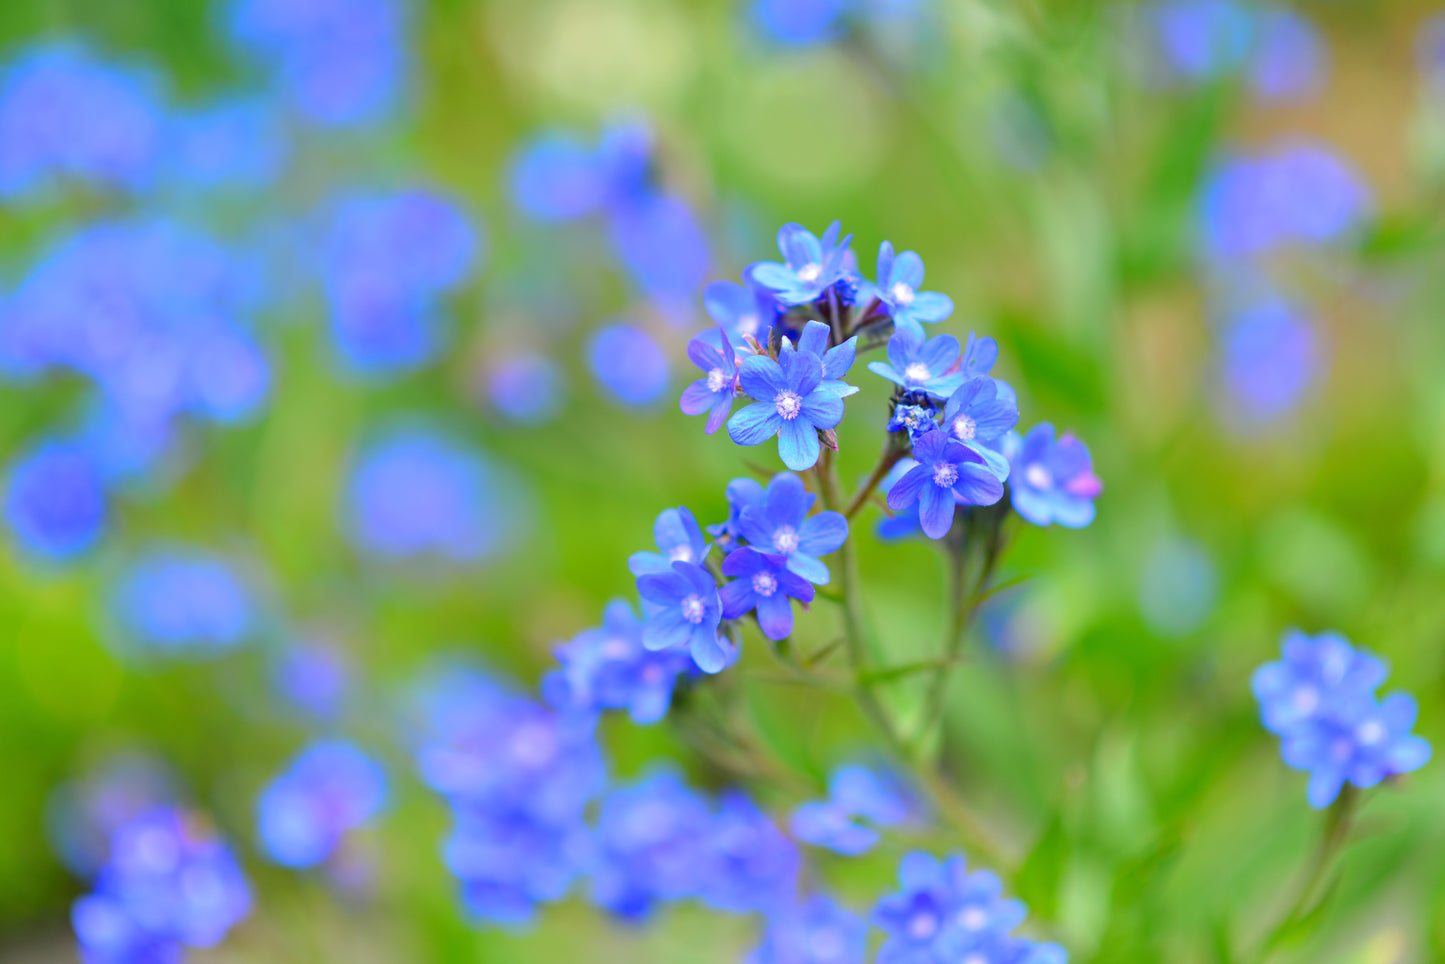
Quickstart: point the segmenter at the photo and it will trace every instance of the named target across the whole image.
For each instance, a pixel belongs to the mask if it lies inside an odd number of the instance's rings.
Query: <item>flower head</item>
[[[207,657],[230,651],[252,638],[258,622],[257,603],[248,584],[227,559],[209,553],[182,548],[165,548],[148,552],[136,561],[121,578],[111,595],[111,613],[124,649],[177,657]]]
[[[63,562],[81,555],[94,546],[103,533],[108,513],[104,481],[96,461],[84,447],[70,442],[51,440],[41,444],[22,456],[11,468],[5,483],[3,519],[23,550],[34,557],[51,562]]]
[[[916,803],[897,778],[890,774],[880,774],[867,767],[855,764],[837,768],[830,779],[828,800],[804,803],[793,811],[791,826],[794,836],[807,843],[827,848],[841,854],[854,855],[866,852],[876,844],[880,836],[875,827],[890,827],[906,822],[915,815]],[[860,822],[859,818],[867,819],[868,824]]]
[[[942,428],[948,436],[962,443],[982,457],[1000,481],[1006,481],[1009,474],[1009,460],[988,445],[1018,425],[1019,416],[1016,398],[1011,387],[984,375],[977,375],[964,383],[949,397],[943,413]]]
[[[587,342],[587,362],[590,370],[601,386],[614,398],[628,406],[641,407],[653,403],[667,390],[669,368],[666,355],[653,337],[642,328],[618,323],[598,329]]]
[[[706,844],[712,818],[705,800],[673,773],[664,772],[612,792],[603,802],[597,825],[597,861],[592,877],[592,901],[630,923],[648,919],[657,902],[695,896],[707,878]]]
[[[797,847],[743,791],[733,790],[722,794],[706,836],[706,861],[708,872],[701,886],[700,896],[704,903],[721,910],[737,913],[768,910],[795,898],[801,861]]]
[[[708,571],[691,562],[674,561],[669,571],[649,573],[640,576],[637,581],[638,592],[645,601],[654,604],[655,609],[647,618],[643,632],[643,644],[648,650],[686,649],[700,669],[708,673],[718,673],[737,659],[737,649],[729,639],[718,632],[722,614],[716,582]]]
[[[310,867],[329,859],[336,850],[345,834],[371,820],[384,808],[388,792],[385,773],[377,762],[353,744],[340,741],[323,741],[313,744],[295,758],[287,769],[270,784],[258,802],[258,829],[264,851],[274,862],[291,867]]]
[[[724,553],[728,553],[741,546],[741,514],[748,508],[762,503],[765,497],[764,488],[755,479],[745,477],[732,480],[726,488],[725,494],[729,509],[727,521],[709,526],[707,532],[718,540],[717,544]]]
[[[793,614],[790,600],[796,599],[805,604],[813,601],[815,590],[812,584],[789,569],[787,558],[781,555],[764,553],[749,547],[730,553],[723,562],[723,573],[734,578],[720,590],[724,618],[735,619],[755,609],[760,628],[767,637],[775,641],[786,639],[793,630]]]
[[[706,557],[709,547],[693,514],[685,506],[663,510],[655,520],[654,532],[658,553],[638,552],[629,557],[628,566],[633,575],[640,576],[649,573],[666,572],[670,570],[672,563],[679,561],[701,565]]]
[[[681,410],[688,415],[709,414],[705,429],[707,434],[712,434],[720,427],[731,412],[733,401],[738,391],[737,377],[738,373],[737,356],[725,329],[721,328],[714,332],[705,332],[690,341],[687,349],[689,358],[704,373],[704,377],[690,384],[683,392],[680,402]]]
[[[648,724],[658,721],[667,713],[678,676],[692,668],[690,655],[678,649],[648,650],[643,644],[643,623],[625,600],[612,600],[605,609],[602,627],[584,631],[554,652],[562,666],[543,680],[543,692],[557,708],[592,712],[608,709],[626,709],[635,723]]]
[[[842,907],[826,896],[816,895],[802,904],[786,905],[772,910],[768,918],[768,925],[761,944],[746,960],[746,964],[863,964],[866,952],[868,926],[866,921]]]
[[[793,351],[782,353],[776,361],[764,355],[748,356],[741,366],[740,383],[744,392],[756,401],[731,416],[728,422],[729,436],[739,445],[757,445],[775,435],[779,436],[779,455],[786,466],[795,471],[803,471],[815,465],[822,451],[817,432],[834,428],[842,420],[843,404],[838,392],[823,383],[823,360],[813,352]]]
[[[885,241],[880,246],[877,265],[877,297],[886,305],[898,331],[909,331],[921,337],[923,323],[936,323],[944,320],[952,314],[954,306],[950,297],[939,293],[918,291],[924,279],[924,267],[921,259],[915,252],[906,251],[896,256],[890,242]]]
[[[1335,633],[1321,633],[1311,638],[1298,630],[1291,630],[1283,636],[1283,659],[1260,666],[1251,677],[1252,688],[1259,702],[1264,723],[1270,731],[1281,735],[1335,706],[1374,692],[1385,680],[1388,670],[1383,661],[1365,650],[1356,648],[1344,637]]]
[[[1003,486],[982,457],[961,442],[951,439],[940,430],[929,433],[914,444],[914,456],[917,463],[890,488],[887,498],[889,508],[898,511],[918,503],[921,528],[929,538],[940,539],[952,528],[955,505],[993,505],[1003,496]]]
[[[802,305],[816,300],[834,283],[842,278],[848,269],[845,257],[852,235],[838,240],[842,225],[835,220],[828,228],[821,240],[798,224],[790,223],[783,226],[778,233],[778,246],[785,259],[785,263],[759,262],[749,266],[745,276],[773,293],[782,305]]]
[[[887,347],[889,362],[869,362],[869,370],[895,384],[907,392],[920,392],[939,399],[947,399],[962,383],[966,376],[959,370],[960,346],[956,338],[946,334],[927,339],[920,328],[904,327],[899,329],[890,337]]]
[[[784,556],[790,571],[817,585],[827,585],[831,574],[818,557],[834,552],[841,547],[848,535],[848,522],[839,512],[827,511],[808,516],[816,497],[808,493],[798,477],[790,473],[779,473],[769,484],[761,502],[743,510],[738,525],[739,534],[758,551]]]
[[[1043,526],[1056,522],[1067,527],[1075,528],[1087,526],[1094,519],[1095,509],[1092,501],[1102,490],[1102,484],[1094,474],[1089,450],[1079,439],[1067,433],[1055,441],[1053,425],[1042,423],[1033,428],[1023,440],[1018,453],[1010,459],[1011,469],[1009,480],[1013,508],[1028,521]]]

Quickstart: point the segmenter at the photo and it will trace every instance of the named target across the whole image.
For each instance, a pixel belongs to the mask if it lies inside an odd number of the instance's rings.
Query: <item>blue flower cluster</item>
[[[882,838],[876,827],[887,828],[915,821],[921,815],[919,802],[896,773],[855,764],[837,768],[830,777],[828,800],[804,803],[794,810],[789,824],[793,835],[801,841],[847,855],[857,855],[869,850]]]
[[[254,592],[238,568],[223,556],[190,547],[167,546],[150,549],[133,559],[112,590],[109,607],[115,645],[123,654],[167,658],[204,659],[220,656],[244,644],[258,632],[260,617]]]
[[[204,948],[217,944],[229,929],[249,914],[252,900],[250,888],[230,848],[195,816],[170,807],[143,814],[118,828],[111,839],[110,857],[96,879],[93,893],[76,900],[71,916],[86,964],[131,964],[138,961],[179,961],[185,947]]]
[[[266,789],[257,803],[258,832],[265,855],[278,864],[295,868],[313,867],[333,857],[348,833],[366,824],[381,812],[387,801],[387,781],[383,768],[357,746],[347,741],[326,740],[313,743],[299,754]]]
[[[1282,638],[1283,659],[1258,667],[1251,680],[1265,727],[1281,737],[1283,758],[1290,767],[1310,772],[1308,800],[1316,809],[1330,806],[1347,782],[1364,790],[1389,778],[1419,769],[1431,758],[1431,744],[1410,732],[1418,715],[1415,699],[1399,691],[1380,699],[1375,692],[1389,673],[1382,660],[1332,632],[1311,637],[1293,629]]]
[[[1319,32],[1310,21],[1294,9],[1274,4],[1248,4],[1232,0],[1163,0],[1145,8],[1145,15],[1168,78],[1182,85],[1199,86],[1242,73],[1252,95],[1262,102],[1297,102],[1311,98],[1323,87],[1327,71],[1328,51]]]

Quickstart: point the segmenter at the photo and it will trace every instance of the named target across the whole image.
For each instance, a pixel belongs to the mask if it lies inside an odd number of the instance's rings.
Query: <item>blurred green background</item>
[[[195,467],[162,496],[122,501],[102,549],[64,570],[34,567],[7,543],[0,558],[0,961],[72,960],[66,909],[81,887],[51,855],[42,827],[48,793],[117,749],[144,747],[165,757],[240,849],[260,895],[257,912],[204,961],[719,961],[736,959],[756,940],[753,923],[682,907],[643,932],[624,931],[577,899],[547,911],[533,934],[475,931],[464,922],[437,852],[447,816],[393,756],[397,805],[375,830],[381,869],[370,901],[331,900],[323,884],[254,860],[253,798],[305,735],[265,709],[265,646],[200,665],[129,668],[106,649],[101,587],[126,547],[176,537],[264,561],[275,636],[323,630],[354,654],[380,707],[435,653],[471,650],[530,685],[549,667],[551,646],[595,622],[605,600],[632,592],[625,556],[647,545],[659,509],[687,504],[705,524],[724,517],[723,486],[772,452],[740,449],[675,410],[690,327],[669,330],[605,270],[572,280],[578,252],[557,255],[508,209],[503,170],[518,141],[548,123],[592,131],[623,107],[651,119],[664,181],[696,206],[714,238],[715,278],[771,256],[777,224],[844,222],[866,271],[881,239],[924,256],[930,289],[950,293],[959,308],[942,330],[993,335],[1027,425],[1046,419],[1085,438],[1105,487],[1095,524],[1083,531],[1022,527],[1004,575],[1031,577],[1009,595],[1013,649],[977,634],[952,688],[942,760],[959,793],[1003,831],[1011,866],[999,867],[1038,923],[1079,962],[1224,962],[1278,915],[1322,821],[1258,721],[1247,681],[1287,628],[1337,629],[1391,661],[1391,683],[1421,700],[1420,734],[1445,742],[1445,605],[1445,277],[1440,216],[1445,118],[1412,67],[1416,32],[1433,8],[1415,3],[1302,2],[1331,45],[1326,89],[1304,106],[1258,106],[1231,80],[1164,92],[1131,69],[1128,4],[938,0],[925,37],[863,36],[782,52],[752,37],[734,3],[651,0],[434,0],[414,5],[415,93],[401,124],[345,164],[372,176],[411,176],[462,197],[488,231],[488,265],[448,307],[456,342],[443,362],[388,385],[357,384],[332,370],[319,304],[302,297],[266,332],[278,369],[271,405],[254,425],[197,435]],[[1355,164],[1376,194],[1376,218],[1357,242],[1275,265],[1313,305],[1326,361],[1297,410],[1262,428],[1234,423],[1219,405],[1218,349],[1195,245],[1198,186],[1224,147],[1270,144],[1283,135],[1323,139]],[[351,452],[370,425],[427,411],[511,466],[531,497],[532,528],[505,561],[439,574],[361,561],[339,532],[337,506]],[[1327,914],[1289,960],[1383,964],[1445,960],[1445,775],[1438,763],[1372,798]],[[84,33],[109,53],[147,57],[167,70],[182,98],[234,79],[200,0],[13,0],[0,6],[0,46],[7,51],[48,32]],[[787,684],[760,637],[749,637],[742,663],[714,684],[772,756],[820,788],[829,767],[872,746],[867,726],[845,696]],[[868,615],[891,666],[929,657],[945,629],[943,563],[930,545],[879,545],[858,525]],[[576,333],[618,316],[641,322],[669,338],[674,390],[651,411],[619,408],[590,381]],[[524,428],[500,420],[476,395],[477,360],[539,333],[569,376],[569,401],[554,423]],[[888,886],[904,849],[960,846],[946,826],[892,838],[865,859],[824,858],[821,871],[860,908]],[[675,759],[705,786],[725,779],[675,731],[609,719],[604,732],[618,773],[637,774],[658,756]],[[840,436],[843,479],[861,478],[874,461],[888,392],[860,367]],[[13,452],[73,402],[72,384],[0,386],[0,452]],[[80,199],[39,211],[0,208],[0,247],[19,266],[56,225],[89,216],[104,200]],[[299,210],[313,203],[346,149],[313,134],[284,189]],[[1199,547],[1218,585],[1204,597],[1149,578],[1179,539]],[[574,330],[560,333],[533,315],[529,292],[576,287]],[[804,648],[836,637],[836,611],[822,602],[798,626]],[[907,720],[923,685],[913,680],[886,689],[886,703]],[[760,786],[763,801],[785,807],[797,797]]]

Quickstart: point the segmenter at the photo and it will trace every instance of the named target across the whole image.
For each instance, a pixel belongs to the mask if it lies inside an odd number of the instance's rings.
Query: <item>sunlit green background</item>
[[[592,130],[622,107],[644,111],[655,125],[664,179],[699,207],[713,234],[719,278],[772,255],[776,225],[844,220],[867,271],[882,239],[923,255],[930,289],[948,292],[960,307],[942,329],[998,338],[1001,376],[1018,388],[1025,426],[1046,419],[1087,439],[1106,490],[1086,531],[1022,527],[1004,576],[1030,575],[1015,594],[1031,645],[1010,659],[976,637],[951,693],[943,765],[963,796],[1003,832],[1009,865],[999,867],[1040,928],[1080,962],[1227,962],[1279,914],[1322,821],[1258,722],[1247,679],[1289,626],[1338,629],[1391,661],[1391,683],[1419,697],[1422,735],[1445,746],[1445,271],[1441,210],[1445,117],[1423,97],[1410,58],[1425,4],[1335,1],[1305,4],[1332,41],[1329,88],[1307,107],[1256,109],[1229,86],[1167,95],[1141,88],[1128,71],[1120,7],[1080,0],[942,0],[938,28],[907,49],[858,42],[782,54],[748,36],[735,5],[721,0],[437,0],[417,6],[417,90],[392,140],[358,158],[318,137],[290,189],[299,210],[313,203],[334,173],[437,183],[464,198],[488,229],[489,265],[452,307],[457,347],[441,365],[388,386],[357,386],[331,370],[320,303],[301,299],[267,331],[279,364],[270,413],[255,426],[197,434],[197,466],[163,497],[124,500],[102,551],[74,569],[41,571],[0,548],[0,961],[71,960],[67,907],[81,888],[50,855],[42,830],[45,797],[57,783],[123,747],[160,751],[239,847],[260,894],[257,912],[203,961],[730,961],[755,942],[755,922],[678,908],[641,933],[614,926],[579,899],[550,910],[530,935],[476,931],[465,923],[437,853],[447,816],[393,749],[397,804],[375,832],[382,857],[373,901],[333,900],[321,882],[265,866],[255,854],[254,795],[307,736],[266,709],[264,646],[213,664],[135,671],[104,648],[99,589],[125,549],[170,536],[233,550],[266,566],[275,638],[322,628],[356,654],[378,710],[351,730],[385,748],[383,709],[432,653],[469,649],[531,684],[547,669],[551,645],[594,623],[606,598],[632,592],[625,556],[648,545],[656,512],[685,503],[706,523],[723,518],[725,482],[775,458],[767,447],[743,451],[665,403],[640,414],[606,401],[582,367],[579,331],[616,316],[656,324],[617,278],[586,264],[600,237],[556,252],[513,214],[501,190],[506,158],[522,137],[546,122]],[[1378,224],[1360,245],[1282,268],[1318,308],[1328,371],[1294,417],[1254,432],[1221,419],[1212,333],[1191,235],[1195,187],[1221,144],[1261,144],[1294,133],[1326,139],[1360,167],[1378,196]],[[511,465],[531,495],[531,534],[503,563],[440,575],[364,564],[341,538],[336,505],[348,457],[364,430],[396,413],[430,412]],[[1310,939],[1281,959],[1358,964],[1445,961],[1445,767],[1439,762],[1371,798],[1336,892]],[[109,51],[150,56],[172,73],[181,96],[201,96],[232,79],[199,0],[10,0],[0,6],[3,50],[48,31],[85,32]],[[875,745],[848,698],[786,683],[760,637],[749,637],[743,663],[713,683],[776,761],[818,789],[832,765]],[[943,564],[928,544],[878,545],[860,524],[867,617],[893,666],[933,654],[945,629]],[[571,395],[561,418],[539,429],[503,424],[476,399],[475,362],[514,342],[543,346],[567,367]],[[1199,628],[1166,639],[1140,615],[1140,584],[1159,545],[1181,536],[1201,544],[1218,569],[1218,600]],[[865,859],[822,858],[821,871],[860,910],[889,885],[901,851],[960,846],[943,824],[934,832],[895,836]],[[724,778],[670,729],[609,720],[605,733],[618,773],[638,774],[657,756],[676,759],[706,786]],[[840,436],[844,480],[864,475],[879,449],[887,391],[859,365]],[[0,453],[8,454],[67,410],[77,386],[0,388]],[[56,226],[94,213],[80,202],[64,210],[0,212],[0,244],[14,270]],[[572,329],[531,311],[530,292],[581,286]],[[798,631],[805,649],[835,638],[838,613],[820,601]],[[889,706],[908,720],[922,685],[911,680],[884,691]],[[799,800],[793,788],[754,788],[779,810]],[[684,385],[683,330],[672,334],[676,389]],[[1007,163],[1000,150],[1030,152],[1032,167]]]

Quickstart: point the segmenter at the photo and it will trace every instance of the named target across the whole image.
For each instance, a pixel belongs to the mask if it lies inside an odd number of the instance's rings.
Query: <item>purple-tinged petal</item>
[[[714,434],[723,424],[731,412],[734,399],[730,391],[725,395],[718,397],[709,413],[708,419],[705,425],[705,434]]]
[[[1003,484],[988,466],[971,463],[958,465],[959,474],[952,490],[968,505],[993,505],[1001,499],[1004,491]]]
[[[925,534],[931,539],[939,539],[948,533],[953,523],[955,504],[951,491],[930,482],[924,485],[920,497],[920,521]]]
[[[757,606],[758,598],[749,578],[738,578],[728,583],[719,590],[719,597],[721,601],[723,619],[737,619]]]
[[[841,513],[830,511],[823,511],[807,519],[798,530],[798,551],[814,556],[826,555],[838,550],[847,539],[849,529],[847,520]]]
[[[695,416],[711,409],[717,402],[717,395],[708,386],[707,379],[701,379],[692,383],[685,388],[680,399],[680,408],[683,413],[690,416]],[[727,401],[731,406],[731,397],[727,397]]]
[[[742,389],[749,396],[759,401],[771,402],[777,394],[791,387],[785,372],[778,361],[764,355],[751,355],[744,359],[739,369],[739,378]]]
[[[793,614],[790,600],[781,592],[777,592],[770,596],[759,597],[757,601],[757,617],[759,625],[765,636],[774,641],[784,640],[791,634],[793,626]]]
[[[784,464],[794,471],[804,471],[813,467],[817,462],[821,452],[821,448],[814,425],[802,416],[791,421],[779,420],[781,424],[779,431],[779,455]]]
[[[810,583],[818,585],[827,585],[830,580],[830,573],[826,565],[814,556],[799,552],[794,552],[787,557],[787,566],[790,571]]]
[[[888,490],[887,503],[890,509],[896,512],[907,508],[918,500],[925,486],[932,486],[932,470],[925,465],[917,464],[906,473]]]

